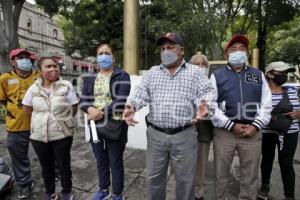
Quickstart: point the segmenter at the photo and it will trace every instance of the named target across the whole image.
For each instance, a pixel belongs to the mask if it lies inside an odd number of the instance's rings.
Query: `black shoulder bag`
[[[284,90],[283,92],[281,101],[275,106],[271,113],[271,119],[268,125],[269,127],[279,133],[287,133],[293,121],[293,119],[289,116],[285,115],[286,113],[294,111],[293,110],[293,108],[288,96],[287,92]]]
[[[117,140],[119,139],[122,132],[122,124],[125,123],[121,120],[117,120],[110,118],[109,118],[106,120],[102,119],[102,120],[96,122],[96,126],[97,134],[106,140]]]

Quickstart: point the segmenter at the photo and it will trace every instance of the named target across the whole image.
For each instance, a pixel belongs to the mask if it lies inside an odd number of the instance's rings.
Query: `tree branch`
[[[1,14],[3,9],[1,9],[0,14],[0,49],[3,49],[4,44],[3,44],[5,39],[4,26],[3,28],[4,22],[3,24],[2,14]],[[0,1],[1,8],[3,8],[2,1]]]
[[[3,40],[4,38],[3,45],[3,49],[8,49],[9,47],[9,37],[11,32],[10,28],[13,24],[12,17],[11,18],[12,14],[13,2],[11,1],[1,1],[2,10],[3,16],[3,26],[2,24],[3,30]]]
[[[12,32],[15,34],[11,34],[13,38],[12,39],[12,47],[10,48],[14,48],[19,47],[18,33],[18,29],[20,16],[23,6],[25,2],[25,0],[19,0],[21,1],[17,1],[14,3],[13,16],[13,28]]]

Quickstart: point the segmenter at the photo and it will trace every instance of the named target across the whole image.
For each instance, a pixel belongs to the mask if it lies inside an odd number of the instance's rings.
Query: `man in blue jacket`
[[[214,151],[215,179],[216,200],[224,200],[227,186],[229,182],[230,174],[230,167],[236,150],[240,160],[240,189],[239,200],[252,200],[256,199],[257,183],[258,174],[261,151],[261,140],[262,136],[260,130],[263,125],[268,123],[270,119],[270,113],[272,108],[271,93],[263,73],[257,69],[247,65],[248,58],[247,56],[249,41],[245,35],[236,35],[230,40],[225,48],[225,56],[228,61],[228,65],[224,68],[215,71],[211,77],[211,81],[214,87],[217,91],[216,101],[218,104],[212,117],[212,122],[216,128],[214,132]]]

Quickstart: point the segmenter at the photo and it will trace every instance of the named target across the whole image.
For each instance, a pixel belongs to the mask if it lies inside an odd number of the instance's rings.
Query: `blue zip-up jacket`
[[[112,97],[112,103],[107,106],[104,110],[108,112],[108,116],[111,117],[114,109],[118,109],[118,112],[123,109],[126,102],[126,100],[130,92],[131,85],[130,84],[130,77],[127,72],[126,72],[119,68],[115,67],[114,68],[113,73],[112,73],[110,81],[110,93]],[[90,73],[84,78],[84,82],[82,90],[82,93],[80,97],[80,109],[87,113],[88,108],[93,106],[94,98],[94,85],[97,74],[95,73]]]
[[[239,73],[233,70],[228,66],[215,71],[212,76],[211,80],[217,92],[217,97],[216,101],[218,105],[215,116],[214,116],[212,121],[215,126],[224,128],[231,130],[235,123],[252,124],[259,130],[265,124],[269,122],[271,109],[271,93],[267,83],[263,74],[260,70],[247,66],[242,69]]]
[[[115,112],[121,113],[124,109],[125,104],[130,92],[131,87],[129,74],[120,68],[114,67],[113,72],[111,76],[110,83],[110,93],[113,101],[102,110],[106,113],[107,112],[108,117],[112,117],[114,111]],[[90,73],[85,76],[82,91],[80,98],[80,109],[86,113],[89,107],[93,107],[94,97],[94,84],[98,73]],[[124,125],[123,133],[121,137],[125,141],[127,141],[127,134],[128,126],[124,121],[123,125]]]

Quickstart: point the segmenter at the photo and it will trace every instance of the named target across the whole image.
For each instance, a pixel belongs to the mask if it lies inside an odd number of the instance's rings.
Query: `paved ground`
[[[89,145],[84,141],[84,137],[82,131],[75,135],[72,151],[73,188],[77,200],[90,200],[98,188],[98,185],[95,161]],[[125,197],[129,200],[142,200],[146,199],[145,194],[145,176],[146,172],[145,165],[145,150],[132,149],[126,148],[124,159],[125,161]],[[39,200],[43,199],[43,186],[39,164],[36,156],[31,147],[30,153],[30,157],[32,165],[32,170],[35,186],[33,191],[34,195],[30,199],[35,200]],[[279,172],[278,162],[275,161],[272,179],[272,187],[271,192],[275,200],[283,199],[281,179]],[[213,162],[212,153],[210,153],[207,177],[206,182],[206,199],[210,200],[214,199],[213,195],[214,191],[213,184]],[[297,176],[296,179],[296,198],[300,197],[300,191],[299,187],[300,181],[300,150],[298,148],[294,162]],[[236,197],[239,191],[237,178],[232,177],[228,191],[228,200],[236,200]],[[0,124],[0,155],[8,160],[9,160],[9,156],[5,147],[5,134],[2,126]],[[175,185],[174,176],[171,174],[168,178],[167,199],[171,200],[175,199],[174,191]],[[15,188],[11,194],[5,197],[0,197],[1,200],[12,200],[16,199],[17,188]],[[59,183],[57,183],[58,187],[59,192]]]

